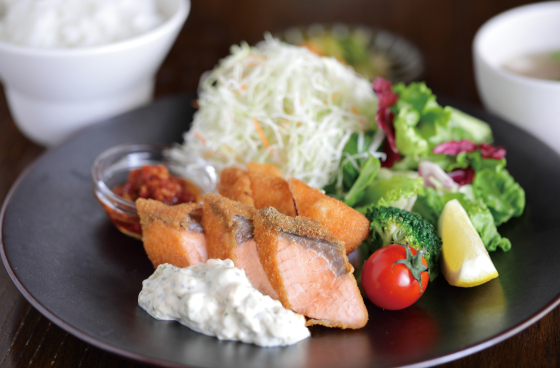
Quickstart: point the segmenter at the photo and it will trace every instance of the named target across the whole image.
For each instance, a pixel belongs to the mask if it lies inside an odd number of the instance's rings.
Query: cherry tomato
[[[411,305],[417,301],[426,289],[429,279],[427,264],[423,257],[424,251],[420,251],[418,255],[416,250],[399,244],[392,244],[381,248],[371,255],[364,265],[362,272],[362,285],[365,292],[370,301],[381,308],[391,310],[397,310],[405,308]],[[415,278],[409,267],[418,269],[419,279],[421,280],[422,290],[419,283]],[[418,256],[422,256],[421,260]],[[408,258],[409,262],[405,262]]]

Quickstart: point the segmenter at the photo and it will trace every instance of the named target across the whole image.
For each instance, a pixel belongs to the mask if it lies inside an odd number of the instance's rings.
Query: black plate
[[[184,365],[206,367],[372,367],[408,365],[424,366],[452,360],[483,349],[507,338],[541,318],[560,302],[560,270],[556,260],[560,258],[560,197],[557,192],[560,175],[560,158],[541,142],[512,126],[482,112],[470,109],[466,111],[487,121],[492,125],[497,143],[508,145],[508,169],[527,191],[527,206],[525,213],[500,228],[501,235],[511,238],[513,246],[509,253],[495,252],[491,256],[501,277],[473,289],[451,288],[441,276],[430,284],[424,296],[412,307],[396,312],[380,310],[367,302],[371,320],[365,328],[355,331],[312,327],[312,337],[294,346],[280,348],[263,348],[235,342],[222,341],[196,333],[178,323],[156,321],[136,305],[141,284],[153,271],[140,242],[123,235],[114,228],[92,194],[91,166],[98,153],[117,144],[137,142],[178,143],[192,118],[191,97],[185,96],[159,102],[114,119],[81,133],[58,148],[49,151],[25,172],[13,187],[3,207],[2,254],[4,263],[13,281],[29,302],[49,319],[72,334],[98,347],[139,361],[167,366]]]

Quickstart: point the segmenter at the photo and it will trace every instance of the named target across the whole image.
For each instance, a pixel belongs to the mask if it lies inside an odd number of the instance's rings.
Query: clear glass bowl
[[[114,147],[103,152],[96,159],[92,167],[93,190],[96,198],[102,206],[113,223],[122,233],[140,239],[141,235],[141,230],[137,208],[135,203],[115,194],[112,189],[126,182],[130,172],[141,167],[162,164],[166,166],[171,174],[177,177],[185,179],[199,188],[201,193],[211,192],[215,191],[217,176],[215,169],[209,165],[196,163],[188,164],[179,162],[169,157],[167,153],[171,147],[157,144],[127,144]]]

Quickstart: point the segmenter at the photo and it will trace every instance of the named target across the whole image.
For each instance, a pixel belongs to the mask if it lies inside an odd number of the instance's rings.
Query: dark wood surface
[[[444,0],[265,0],[194,0],[190,16],[177,41],[157,76],[156,99],[196,89],[200,75],[228,53],[230,45],[244,40],[250,43],[259,41],[265,31],[276,31],[287,27],[318,22],[326,23],[343,22],[384,28],[406,37],[420,48],[426,60],[426,72],[424,78],[436,94],[480,107],[473,76],[471,45],[475,32],[486,20],[503,11],[528,2],[519,0],[474,0],[466,1]],[[23,298],[9,278],[4,268],[0,266],[0,367],[138,367],[142,365],[105,352],[82,341],[65,332],[41,315]],[[444,365],[442,367],[553,367],[560,366],[560,309],[556,308],[541,320],[515,336],[483,351]],[[0,98],[0,201],[4,200],[11,186],[26,166],[43,153],[44,149],[25,138],[17,129],[11,117],[3,94]]]

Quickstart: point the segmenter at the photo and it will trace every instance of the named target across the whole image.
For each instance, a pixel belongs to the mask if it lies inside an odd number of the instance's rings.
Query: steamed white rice
[[[0,0],[0,40],[15,44],[34,47],[53,48],[63,48],[86,47],[111,43],[131,38],[151,30],[165,21],[164,16],[157,11],[156,0]]]

